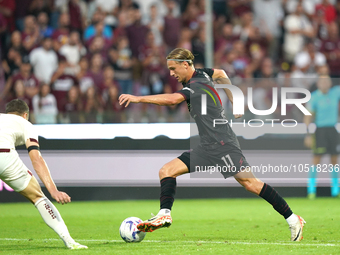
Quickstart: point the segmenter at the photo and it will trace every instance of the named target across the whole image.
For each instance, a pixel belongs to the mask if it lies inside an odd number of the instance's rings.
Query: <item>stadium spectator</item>
[[[0,13],[0,59],[2,59],[3,58],[5,54],[4,54],[6,47],[6,42],[8,33],[7,32],[7,22],[3,14]]]
[[[66,98],[67,93],[72,86],[78,85],[78,82],[75,76],[72,75],[67,72],[67,67],[68,65],[65,57],[60,57],[58,67],[54,74],[52,75],[50,83],[51,83],[51,89],[52,93],[55,97],[57,100],[58,106],[58,108],[61,112],[62,108],[62,102],[64,98]]]
[[[48,14],[49,15],[51,15],[51,2],[53,1],[37,0],[33,0],[29,8],[29,13],[34,16],[36,17],[38,16],[40,12],[44,12]]]
[[[192,30],[186,27],[185,27],[181,29],[181,32],[177,46],[183,48],[190,50],[192,50],[192,41],[193,35]]]
[[[215,62],[219,64],[218,58],[220,58],[222,54],[223,54],[232,50],[234,42],[238,40],[239,40],[239,36],[233,34],[233,25],[229,23],[225,23],[222,28],[221,31],[217,31],[214,50],[215,50]]]
[[[109,1],[105,0],[95,0],[94,3],[95,1],[96,8],[102,12],[106,12],[108,14],[113,14],[117,6],[121,4],[121,1],[117,0],[113,0]],[[123,3],[128,2],[130,1],[123,1]]]
[[[314,37],[314,31],[312,26],[310,22],[307,17],[303,13],[303,6],[299,3],[296,8],[295,12],[285,17],[284,24],[285,34],[283,48],[286,60],[292,62],[296,54],[302,50],[304,45],[304,38],[310,38]]]
[[[116,5],[113,11],[113,15],[116,16],[120,13],[123,12],[127,12],[132,9],[137,8],[139,8],[139,4],[138,4],[132,0],[119,0],[118,5]]]
[[[246,12],[242,14],[241,19],[241,23],[237,25],[234,26],[233,30],[233,34],[239,37],[239,39],[245,42],[248,40],[249,35],[254,28],[253,20],[253,16],[252,12]]]
[[[32,50],[29,56],[30,62],[32,65],[34,72],[35,76],[37,77],[39,81],[46,83],[50,82],[51,77],[58,66],[58,59],[57,55],[52,49],[52,42],[51,38],[47,37],[42,40],[41,47]]]
[[[196,1],[189,1],[184,13],[182,15],[182,26],[190,28],[195,34],[199,27],[199,19],[198,19],[200,12],[200,10],[195,2]]]
[[[49,18],[46,12],[41,12],[38,14],[37,21],[39,28],[40,32],[40,36],[43,38],[44,37],[51,37],[53,34],[54,30],[53,28],[49,26]]]
[[[158,47],[159,46],[163,43],[163,37],[162,37],[164,25],[164,20],[158,13],[157,5],[156,4],[152,4],[150,7],[149,13],[148,17],[143,20],[143,24],[148,26],[149,30],[153,32],[155,39],[155,43]]]
[[[273,36],[269,33],[265,34],[261,34],[260,29],[257,27],[252,27],[249,32],[247,42],[246,40],[246,44],[247,54],[253,59],[260,61],[262,61],[264,57],[268,56],[269,54],[269,49]]]
[[[70,30],[69,28],[70,22],[69,14],[67,13],[61,13],[59,17],[59,27],[56,29],[54,31],[52,35],[53,43],[53,49],[57,52],[58,52],[62,45],[66,44],[68,41]]]
[[[94,14],[92,18],[92,24],[87,27],[84,32],[84,40],[87,41],[91,38],[97,35],[100,35],[104,37],[109,40],[111,40],[113,36],[113,33],[111,27],[107,25],[105,25],[104,20],[105,17],[103,12],[99,10],[97,10]]]
[[[31,111],[32,109],[32,98],[28,97],[26,93],[24,82],[21,80],[16,80],[13,84],[13,95],[11,99],[7,101],[10,101],[14,99],[19,99],[24,101],[28,106]]]
[[[166,70],[165,49],[161,47],[155,45],[155,38],[152,32],[148,32],[145,44],[140,48],[140,60],[142,64],[144,69],[143,71],[142,84],[147,86],[149,92],[146,94],[158,94],[163,92],[163,82],[166,75]]]
[[[109,57],[109,64],[114,68],[115,72],[115,79],[118,83],[120,88],[120,93],[132,93],[133,88],[132,71],[132,55],[127,37],[121,37],[118,41],[117,48],[111,48],[108,55]]]
[[[68,3],[68,12],[70,15],[70,29],[75,30],[82,34],[83,31],[85,27],[86,21],[86,4],[84,1],[78,0],[69,0]]]
[[[37,24],[36,19],[34,16],[30,15],[28,16],[26,16],[24,20],[24,29],[22,32],[22,42],[23,46],[27,52],[30,52],[35,48],[39,46],[40,33],[39,28]]]
[[[243,14],[251,11],[252,9],[251,3],[253,0],[231,0],[227,1],[227,2],[229,9],[230,7],[232,19],[235,20],[232,22],[237,22]]]
[[[58,111],[56,99],[53,94],[50,93],[50,87],[48,84],[44,83],[41,86],[38,94],[34,96],[32,101],[33,107],[33,111],[35,119],[36,124],[55,124],[57,123],[57,119]]]
[[[336,11],[335,7],[331,4],[329,0],[322,0],[322,2],[321,3],[316,5],[315,8],[315,14],[320,20],[320,22],[328,24],[336,20]]]
[[[33,0],[24,0],[26,1],[19,0],[15,0],[16,5],[14,13],[14,16],[16,28],[20,31],[22,31],[24,28],[24,19],[29,13],[29,8]]]
[[[7,53],[7,54],[2,61],[2,67],[4,71],[6,80],[13,74],[17,71],[18,71],[20,66],[22,62],[22,57],[20,53],[17,49],[13,48],[10,48]]]
[[[305,46],[305,50],[296,54],[294,61],[294,63],[297,69],[303,73],[303,77],[300,78],[305,78],[304,81],[309,81],[309,85],[305,88],[309,89],[312,84],[316,81],[318,68],[322,66],[326,65],[326,59],[325,55],[317,51],[316,50],[315,46],[314,41],[309,41]],[[300,83],[298,80],[296,83]],[[294,86],[295,83],[291,84]],[[293,78],[295,77],[293,74]]]
[[[330,76],[335,77],[339,78],[340,76],[340,47],[339,28],[337,24],[338,23],[333,22],[328,25],[328,37],[322,40],[321,43],[320,52],[324,54],[327,60],[330,70]]]
[[[268,34],[270,34],[268,49],[269,54],[275,62],[278,59],[279,55],[278,56],[280,43],[281,33],[282,29],[281,28],[281,24],[284,14],[281,1],[271,0],[254,0],[253,3],[254,17],[254,21],[258,28],[259,28],[262,35],[266,35],[263,37],[268,37]]]
[[[87,58],[86,57],[82,57],[79,62],[79,66],[80,70],[79,71],[76,75],[77,80],[78,78],[80,91],[81,94],[85,94],[85,93],[89,87],[94,86],[94,82],[92,78],[89,76],[88,75],[89,66],[89,62]]]
[[[124,111],[125,107],[124,106],[119,104],[118,98],[121,93],[120,92],[118,86],[113,85],[108,88],[107,93],[107,98],[105,102],[104,109],[105,110],[103,118],[104,123],[119,123],[123,122]]]
[[[316,1],[304,0],[287,0],[282,4],[284,4],[283,9],[284,11],[285,9],[286,13],[290,14],[294,12],[295,12],[297,5],[300,4],[302,5],[303,13],[305,15],[311,20],[312,19],[315,12]]]
[[[114,86],[118,86],[118,85],[114,79],[115,77],[115,73],[113,68],[109,65],[108,65],[104,67],[103,72],[103,82],[97,86],[99,88],[97,89],[99,96],[101,96],[102,97],[104,101],[108,98],[108,91],[110,87]]]
[[[99,84],[103,84],[103,60],[101,54],[97,53],[96,53],[92,56],[90,64],[90,68],[87,73],[86,76],[92,80],[92,83],[96,89],[97,91]]]
[[[79,72],[79,68],[78,64],[81,57],[86,55],[86,49],[82,44],[79,33],[78,31],[72,31],[70,34],[69,38],[69,42],[65,44],[60,48],[59,53],[65,57],[68,63],[68,70],[74,75]]]
[[[166,8],[167,12],[165,13],[164,20],[163,36],[164,42],[167,48],[171,49],[177,46],[179,42],[181,35],[181,20],[177,14],[176,16],[176,6],[179,10],[178,6],[174,0],[162,0],[166,2]]]
[[[193,38],[192,45],[192,51],[195,56],[195,63],[198,64],[204,65],[205,63],[205,50],[206,38],[204,26],[198,30],[197,36]]]
[[[83,122],[82,120],[82,116],[81,114],[83,109],[83,105],[79,89],[77,86],[72,86],[68,92],[67,93],[67,97],[63,99],[62,108],[62,113],[60,117],[62,121],[62,123],[78,123]]]
[[[9,48],[12,48],[18,51],[22,57],[23,57],[27,56],[28,52],[26,50],[23,45],[21,33],[20,32],[16,30],[11,35],[11,42],[10,40]]]
[[[94,87],[89,87],[87,91],[86,91],[84,103],[84,111],[85,123],[91,123],[102,122],[103,104],[102,98],[101,97],[98,93],[97,89]]]
[[[108,58],[107,51],[111,44],[110,41],[109,41],[101,36],[95,36],[88,41],[89,46],[87,55],[86,55],[89,60],[93,57],[94,54],[100,54],[104,63],[106,63]]]
[[[236,70],[234,66],[234,62],[237,58],[237,54],[236,51],[232,51],[232,50],[228,52],[227,52],[221,56],[220,64],[219,62],[215,63],[215,66],[224,70],[228,73],[228,77],[232,80],[236,75]]]
[[[132,24],[127,27],[126,28],[126,33],[129,40],[130,46],[130,50],[131,48],[133,58],[138,58],[139,52],[139,48],[144,44],[146,37],[147,34],[149,30],[147,26],[143,25],[141,22],[141,14],[139,8],[134,7],[136,8],[131,9]]]
[[[128,23],[128,16],[127,18],[128,12],[124,11],[125,12],[120,12],[118,15],[118,22],[116,27],[115,28],[114,33],[114,37],[111,44],[116,45],[116,43],[119,39],[120,37],[125,36],[126,36],[126,27]]]
[[[233,66],[235,70],[237,76],[244,78],[248,77],[252,77],[253,72],[257,69],[260,63],[259,59],[251,59],[247,54],[244,42],[240,40],[234,42],[232,51],[236,54],[236,58],[233,62]]]
[[[37,94],[39,90],[39,83],[38,79],[34,76],[32,72],[32,68],[27,58],[26,57],[20,66],[19,72],[8,79],[9,86],[12,86],[17,80],[21,80],[23,82],[25,89],[25,93],[30,99],[34,97],[33,96]]]
[[[7,25],[8,25],[8,32],[13,32],[15,29],[15,24],[14,15],[16,7],[16,4],[15,0],[1,0],[0,3],[0,14],[1,14],[5,17]]]

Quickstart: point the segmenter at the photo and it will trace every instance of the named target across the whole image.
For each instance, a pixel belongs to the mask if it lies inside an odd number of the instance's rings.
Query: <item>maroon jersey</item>
[[[77,85],[78,87],[78,82],[76,78],[74,76],[66,74],[62,74],[58,79],[56,79],[52,85],[52,93],[55,97],[57,101],[58,109],[58,110],[62,111],[63,104],[64,98],[66,98],[68,92],[72,86]]]
[[[12,79],[12,84],[14,85],[17,80],[22,80],[24,84],[25,87],[39,87],[39,82],[37,78],[32,74],[27,78],[23,77],[21,73],[17,73],[19,74],[14,75]]]
[[[56,40],[62,44],[62,45],[66,43],[68,43],[69,31],[67,30],[57,29],[53,32],[52,37],[53,38],[51,39]]]
[[[322,40],[320,51],[320,52],[324,53],[327,57],[327,62],[329,66],[331,75],[340,75],[340,56],[339,58],[340,52],[340,38],[339,38],[335,40],[328,40],[330,39]]]
[[[103,82],[103,75],[102,71],[101,71],[97,73],[95,73],[90,70],[88,70],[85,76],[90,78],[91,80],[92,78],[93,83],[95,88],[98,89],[99,87]]]

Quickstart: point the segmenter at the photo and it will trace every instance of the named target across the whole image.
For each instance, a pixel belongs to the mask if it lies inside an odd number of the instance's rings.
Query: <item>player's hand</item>
[[[51,193],[52,198],[56,200],[57,202],[62,204],[66,204],[71,202],[71,197],[70,197],[64,192],[62,192],[57,190]]]
[[[311,135],[307,135],[304,140],[304,145],[308,148],[312,148],[313,143],[313,139]]]
[[[133,95],[127,94],[122,94],[121,96],[120,94],[119,100],[119,104],[121,105],[125,104],[125,108],[126,107],[131,103],[139,103],[139,97]]]
[[[242,114],[236,114],[234,115],[235,119],[240,118],[244,115]]]

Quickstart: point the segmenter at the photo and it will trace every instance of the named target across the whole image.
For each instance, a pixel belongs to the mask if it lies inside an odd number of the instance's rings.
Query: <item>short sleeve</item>
[[[180,90],[175,92],[175,93],[179,93],[186,99],[184,100],[189,100],[190,98],[190,88],[184,87],[184,88]]]
[[[214,69],[208,68],[202,68],[204,69],[200,69],[209,75],[211,77],[212,77],[214,73]]]
[[[34,127],[30,122],[26,121],[24,125],[24,138],[25,144],[27,140],[31,140],[30,141],[39,143],[38,140],[38,135]]]

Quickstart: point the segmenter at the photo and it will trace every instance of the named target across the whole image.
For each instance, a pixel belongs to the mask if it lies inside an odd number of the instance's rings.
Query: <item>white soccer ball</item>
[[[130,217],[126,219],[121,223],[119,230],[121,238],[126,242],[130,243],[131,242],[141,242],[144,238],[146,234],[145,232],[140,231],[137,229],[137,225],[142,222],[142,220],[136,217]]]

